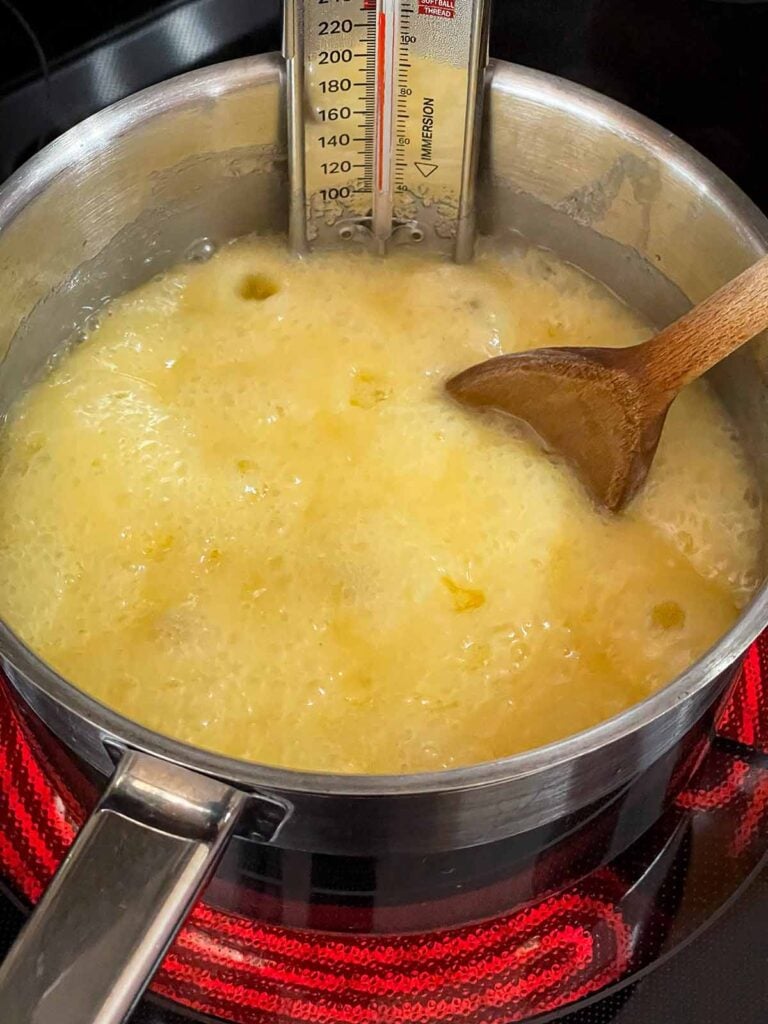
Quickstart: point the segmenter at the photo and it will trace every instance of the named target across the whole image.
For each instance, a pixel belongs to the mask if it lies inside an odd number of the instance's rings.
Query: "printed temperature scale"
[[[291,195],[290,238],[295,251],[357,243],[383,255],[398,244],[423,244],[465,263],[472,257],[475,228],[474,204],[485,73],[488,64],[489,0],[286,0],[284,36],[287,82]]]

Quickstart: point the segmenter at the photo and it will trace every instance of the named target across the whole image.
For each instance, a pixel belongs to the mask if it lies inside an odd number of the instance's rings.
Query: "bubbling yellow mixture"
[[[358,254],[293,259],[276,241],[234,243],[205,265],[185,265],[111,304],[100,325],[21,400],[0,437],[0,610],[25,641],[65,676],[110,706],[163,733],[242,758],[301,769],[362,773],[416,772],[482,762],[548,743],[604,720],[651,694],[694,661],[728,629],[757,585],[759,498],[730,420],[704,385],[689,388],[674,405],[648,485],[626,514],[612,519],[599,515],[569,471],[531,445],[500,418],[471,414],[443,394],[445,378],[485,357],[542,345],[635,343],[649,334],[646,326],[601,287],[546,255],[485,253],[469,268],[407,254],[382,260]]]

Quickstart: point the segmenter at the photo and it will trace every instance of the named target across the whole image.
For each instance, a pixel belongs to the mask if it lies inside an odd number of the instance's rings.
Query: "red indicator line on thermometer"
[[[398,15],[400,0],[378,0],[376,22],[376,44],[374,53],[375,75],[373,102],[375,109],[374,155],[371,176],[373,187],[373,208],[372,229],[381,252],[386,251],[386,243],[392,233],[393,203],[392,187],[393,159],[394,98],[396,71],[396,53],[395,40],[397,36],[399,20]]]
[[[378,19],[377,52],[377,74],[376,87],[378,112],[377,165],[377,185],[379,192],[384,191],[385,133],[387,86],[387,18],[386,13],[380,11]]]

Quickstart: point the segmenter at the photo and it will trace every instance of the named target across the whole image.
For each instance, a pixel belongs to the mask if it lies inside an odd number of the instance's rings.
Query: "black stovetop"
[[[617,98],[671,129],[718,164],[760,205],[768,211],[768,176],[764,173],[760,135],[768,106],[768,63],[764,56],[768,33],[768,3],[757,0],[496,0],[492,39],[493,55],[565,76]],[[176,0],[164,4],[146,0],[71,0],[53,16],[44,0],[0,0],[0,181],[43,144],[85,116],[131,92],[185,70],[242,55],[280,48],[280,0]],[[768,1007],[768,866],[704,933],[629,988],[571,1014],[565,1019],[580,1024],[765,1024]],[[0,895],[0,956],[18,931],[24,916],[8,899]],[[186,1018],[148,1002],[135,1015],[133,1024],[182,1024]]]
[[[647,977],[606,999],[597,999],[577,1012],[555,1015],[562,1024],[718,1024],[765,1024],[768,1014],[768,868],[767,864],[762,873],[720,918],[686,947],[655,968]],[[147,1003],[134,1017],[131,1024],[189,1024],[189,1020],[158,1006]]]
[[[596,999],[578,1011],[558,1016],[564,1024],[721,1024],[765,1024],[768,1004],[768,870],[767,864],[759,877],[698,937],[638,981],[608,998]],[[7,951],[22,925],[25,916],[0,890],[0,958]],[[146,1001],[133,1016],[131,1024],[191,1024],[189,1019],[156,1002]]]

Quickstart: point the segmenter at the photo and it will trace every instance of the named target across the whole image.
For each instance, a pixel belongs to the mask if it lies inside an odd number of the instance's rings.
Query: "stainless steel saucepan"
[[[651,794],[624,829],[627,842],[658,813],[697,736],[707,732],[716,705],[748,646],[768,623],[768,595],[764,587],[731,631],[702,659],[653,698],[606,723],[544,749],[470,768],[418,776],[350,777],[300,773],[230,760],[152,733],[86,696],[40,661],[5,624],[0,624],[3,667],[20,707],[83,761],[104,789],[101,801],[0,973],[0,1020],[9,1024],[111,1024],[124,1020],[226,846],[247,841],[341,858],[430,858],[538,836],[545,843],[597,816],[619,794]],[[4,412],[95,308],[186,257],[247,233],[285,231],[288,201],[281,64],[277,57],[258,57],[203,70],[154,87],[93,117],[35,156],[0,192],[0,414]],[[501,63],[491,71],[479,194],[481,230],[502,237],[521,235],[579,265],[659,324],[666,323],[766,252],[767,221],[731,182],[670,134],[613,102],[555,78]],[[768,480],[767,352],[760,338],[719,368],[712,381],[735,418],[762,481]]]

